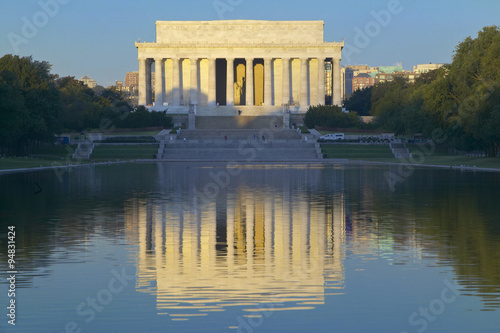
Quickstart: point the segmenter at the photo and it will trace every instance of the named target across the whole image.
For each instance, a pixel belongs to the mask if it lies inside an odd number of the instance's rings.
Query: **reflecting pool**
[[[333,165],[281,164],[230,165],[213,163],[151,163],[80,167],[67,172],[49,171],[0,175],[0,185],[2,276],[8,277],[8,226],[15,226],[15,297],[8,297],[10,283],[4,277],[0,282],[0,303],[4,311],[0,332],[409,332],[500,332],[500,173],[418,168],[396,184],[391,184],[388,176],[397,166],[344,164]],[[15,299],[15,327],[8,323],[9,299]]]

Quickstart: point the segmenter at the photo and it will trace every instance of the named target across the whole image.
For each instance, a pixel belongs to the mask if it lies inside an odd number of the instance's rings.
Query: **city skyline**
[[[124,80],[126,72],[138,70],[137,51],[133,43],[138,40],[152,42],[156,40],[154,25],[157,20],[233,20],[237,19],[260,20],[324,20],[324,40],[328,42],[346,42],[342,55],[342,65],[368,64],[374,66],[402,63],[405,70],[409,70],[415,65],[425,63],[450,63],[456,45],[469,36],[474,37],[482,27],[497,24],[496,14],[500,9],[500,3],[485,0],[474,3],[444,0],[439,2],[402,0],[360,1],[353,3],[333,3],[321,0],[307,2],[299,1],[288,1],[285,6],[277,1],[226,0],[169,2],[147,1],[143,2],[129,1],[99,3],[95,1],[80,2],[68,0],[29,0],[21,2],[10,2],[3,5],[5,13],[10,13],[0,23],[1,36],[0,49],[2,54],[16,54],[22,56],[33,56],[33,60],[48,61],[52,66],[52,73],[62,76],[73,76],[77,79],[87,75],[105,87]]]

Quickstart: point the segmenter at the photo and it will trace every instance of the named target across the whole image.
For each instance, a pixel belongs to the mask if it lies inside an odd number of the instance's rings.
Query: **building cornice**
[[[270,42],[271,43],[252,43],[238,44],[216,43],[203,44],[195,43],[180,43],[176,44],[168,43],[155,43],[139,42],[135,42],[135,47],[139,49],[140,48],[326,48],[337,47],[344,48],[344,42],[325,42],[320,44],[314,43],[315,44],[309,43],[286,43],[278,44]]]

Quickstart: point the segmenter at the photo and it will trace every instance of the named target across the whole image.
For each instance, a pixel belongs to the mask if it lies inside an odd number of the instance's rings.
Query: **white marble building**
[[[264,115],[282,111],[284,106],[289,106],[291,112],[305,112],[309,105],[325,104],[325,62],[331,62],[333,66],[333,91],[329,95],[333,96],[333,104],[341,105],[341,53],[344,43],[332,42],[324,42],[323,33],[324,21],[280,21],[226,20],[224,21],[156,21],[156,42],[136,42],[139,64],[139,105],[151,105],[156,109],[165,109],[167,105],[170,112],[187,113],[190,105],[196,105],[197,110],[208,115],[227,114],[236,114],[237,110],[243,110],[248,114],[252,113]],[[155,76],[155,85],[151,85],[152,74]]]

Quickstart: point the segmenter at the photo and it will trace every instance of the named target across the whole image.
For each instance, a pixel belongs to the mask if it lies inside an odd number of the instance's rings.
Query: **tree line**
[[[313,128],[316,126],[320,126],[334,128],[362,128],[364,124],[361,121],[357,113],[355,112],[344,113],[341,107],[334,105],[318,105],[316,106],[310,106],[304,117],[304,124],[309,128]]]
[[[422,75],[412,84],[401,77],[395,77],[394,81],[381,83],[369,88],[354,93],[345,104],[346,108],[364,114],[376,116],[376,127],[403,135],[413,135],[417,133],[430,137],[434,129],[442,129],[448,138],[445,144],[451,148],[464,151],[477,150],[485,151],[488,156],[496,156],[500,149],[500,29],[496,25],[482,28],[476,39],[469,37],[456,46],[451,64]]]
[[[150,112],[144,107],[134,108],[125,98],[125,94],[112,88],[104,89],[91,89],[73,77],[60,77],[55,74],[51,74],[51,65],[45,61],[36,61],[29,57],[21,57],[13,55],[5,55],[0,60],[0,155],[27,155],[33,153],[42,143],[53,143],[55,135],[67,132],[79,132],[93,129],[132,128],[157,126],[172,127],[172,118],[166,115],[166,111],[160,112]]]

